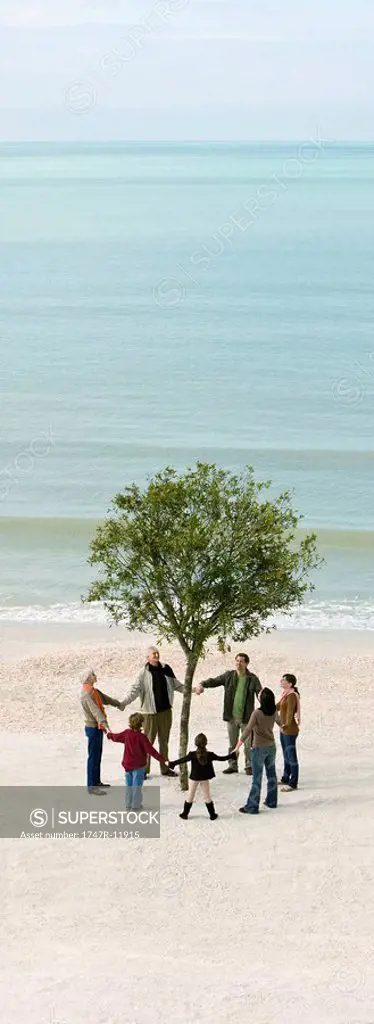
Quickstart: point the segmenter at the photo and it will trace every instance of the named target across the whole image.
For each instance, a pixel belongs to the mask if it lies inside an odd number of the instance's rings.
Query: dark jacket
[[[225,722],[232,720],[233,707],[238,677],[236,670],[230,670],[214,678],[208,678],[200,683],[205,689],[224,685],[224,696],[223,719]],[[247,687],[243,717],[243,722],[247,723],[254,709],[255,699],[255,695],[259,693],[262,688],[258,676],[246,670],[247,682]]]
[[[189,752],[186,756],[177,760],[169,761],[169,765],[172,769],[176,766],[184,763],[191,762],[191,766],[190,779],[194,781],[207,781],[215,777],[215,773],[213,765],[214,760],[222,761],[233,760],[237,760],[234,754],[220,756],[210,751],[206,751],[207,755],[207,763],[201,764],[197,756],[196,750]]]

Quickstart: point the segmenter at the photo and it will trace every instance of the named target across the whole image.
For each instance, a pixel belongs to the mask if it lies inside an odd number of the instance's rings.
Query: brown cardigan
[[[290,693],[283,701],[278,703],[276,707],[278,712],[276,720],[284,735],[297,736],[299,732],[299,728],[295,719],[295,714],[297,710],[297,699],[296,694]]]

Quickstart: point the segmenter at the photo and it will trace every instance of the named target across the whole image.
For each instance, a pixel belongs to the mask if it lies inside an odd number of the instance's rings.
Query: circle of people
[[[180,817],[187,820],[199,785],[211,820],[218,818],[211,795],[210,782],[215,776],[213,761],[229,761],[223,774],[232,775],[238,773],[239,750],[244,747],[245,773],[253,779],[246,804],[238,809],[242,814],[258,814],[264,769],[268,786],[264,804],[269,808],[277,808],[279,785],[284,793],[298,789],[299,768],[297,753],[297,738],[300,726],[300,698],[295,674],[285,673],[280,681],[281,693],[277,702],[272,690],[267,687],[262,688],[259,678],[249,669],[249,656],[245,653],[236,654],[235,668],[197,683],[192,689],[198,697],[206,689],[220,687],[224,688],[223,719],[227,726],[229,753],[220,756],[207,748],[208,739],[202,732],[195,737],[195,746],[185,757],[170,760],[168,754],[169,737],[172,724],[172,711],[175,691],[184,692],[184,685],[176,677],[170,665],[161,663],[157,647],[149,647],[147,661],[124,700],[120,701],[105,694],[97,686],[97,677],[93,668],[86,671],[82,679],[81,701],[85,719],[85,734],[88,740],[87,785],[89,794],[103,796],[110,785],[101,781],[101,765],[104,732],[110,741],[122,743],[124,747],[122,763],[125,773],[125,808],[135,810],[142,807],[142,786],[150,771],[151,756],[159,761],[161,774],[168,777],[176,777],[175,766],[189,762],[190,770],[188,793]],[[109,705],[122,710],[139,698],[142,711],[130,715],[128,728],[118,733],[110,730],[105,708]],[[283,773],[279,782],[276,773],[276,746],[274,734],[275,725],[279,726],[283,760]],[[159,752],[153,745],[157,737]],[[260,705],[255,708],[256,696]]]

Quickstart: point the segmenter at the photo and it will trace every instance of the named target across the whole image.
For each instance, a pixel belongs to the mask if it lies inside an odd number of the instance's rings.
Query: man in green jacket
[[[236,669],[222,674],[216,677],[206,679],[196,685],[192,691],[200,695],[204,689],[216,687],[224,685],[224,696],[223,719],[227,724],[229,743],[229,752],[233,750],[254,709],[255,696],[259,694],[262,688],[258,677],[248,669],[249,659],[248,655],[240,652],[235,659]],[[252,775],[251,758],[251,749],[249,740],[244,742],[245,762],[245,770],[247,775]],[[223,773],[228,774],[238,773],[238,761],[232,763]]]

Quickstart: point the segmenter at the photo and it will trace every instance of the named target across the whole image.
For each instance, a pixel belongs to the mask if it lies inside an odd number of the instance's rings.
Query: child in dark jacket
[[[215,820],[218,816],[215,811],[214,803],[211,798],[209,780],[215,777],[215,772],[213,766],[213,760],[223,761],[231,759],[236,760],[236,754],[231,754],[220,756],[207,750],[207,737],[201,733],[195,739],[196,750],[191,751],[184,757],[177,760],[169,761],[169,765],[172,769],[177,765],[184,763],[191,762],[191,766],[190,779],[187,799],[184,804],[184,810],[179,816],[183,819],[187,819],[191,809],[198,786],[201,785],[203,795],[207,808],[211,820]]]
[[[107,738],[112,741],[124,743],[124,753],[122,764],[125,770],[126,787],[125,792],[126,809],[140,809],[142,805],[142,788],[144,780],[147,762],[147,756],[150,755],[163,764],[168,765],[164,757],[157,752],[148,739],[142,732],[145,717],[140,713],[135,713],[129,716],[129,728],[117,733],[107,732]]]

